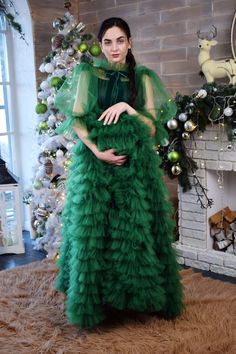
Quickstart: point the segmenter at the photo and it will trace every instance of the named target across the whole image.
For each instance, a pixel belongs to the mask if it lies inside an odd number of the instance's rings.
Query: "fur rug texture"
[[[185,270],[181,271],[185,292],[185,298],[186,308],[182,315],[174,321],[169,321],[145,314],[108,310],[108,318],[102,325],[92,330],[81,330],[69,324],[64,313],[64,295],[54,290],[54,280],[57,272],[56,265],[48,260],[0,272],[0,354],[129,354],[187,354],[191,353],[202,354],[210,353],[219,354],[236,354],[236,290],[235,285],[204,277],[200,273],[196,273],[191,270]]]

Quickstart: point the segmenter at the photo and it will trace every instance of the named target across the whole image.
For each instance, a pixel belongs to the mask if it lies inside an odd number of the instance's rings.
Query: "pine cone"
[[[55,50],[61,47],[62,43],[64,39],[64,35],[62,34],[57,34],[52,40],[52,50]]]

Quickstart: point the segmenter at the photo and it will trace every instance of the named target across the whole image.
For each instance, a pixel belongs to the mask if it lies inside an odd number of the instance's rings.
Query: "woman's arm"
[[[115,155],[115,151],[114,149],[110,149],[105,151],[99,151],[96,145],[97,144],[92,143],[88,138],[88,133],[87,128],[75,125],[72,127],[80,139],[93,153],[98,159],[109,164],[121,166],[119,165],[123,165],[126,161],[128,156],[122,155]]]
[[[137,115],[139,119],[143,121],[150,128],[151,132],[151,136],[155,136],[156,130],[155,126],[151,120],[138,112],[127,103],[125,102],[120,102],[116,104],[115,104],[107,109],[103,113],[98,119],[99,121],[104,120],[104,125],[109,125],[113,122],[115,124],[116,124],[118,120],[121,113],[126,112],[130,115]]]

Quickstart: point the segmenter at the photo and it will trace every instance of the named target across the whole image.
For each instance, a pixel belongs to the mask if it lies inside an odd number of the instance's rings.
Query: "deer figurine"
[[[215,26],[212,26],[211,32],[208,36],[204,36],[198,29],[197,34],[199,41],[198,47],[200,48],[198,57],[198,61],[201,68],[201,70],[205,77],[208,83],[212,83],[217,79],[228,77],[229,79],[229,84],[236,85],[236,62],[234,59],[214,60],[210,58],[210,53],[211,47],[216,45],[218,42],[214,39],[217,35],[217,30]]]

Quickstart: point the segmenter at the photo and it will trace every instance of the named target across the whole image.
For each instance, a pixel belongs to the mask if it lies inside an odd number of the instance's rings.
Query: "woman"
[[[97,61],[92,65],[85,63],[79,64],[75,69],[71,80],[66,81],[56,96],[56,107],[65,113],[67,119],[60,128],[60,132],[75,133],[79,139],[76,145],[67,186],[67,198],[63,213],[63,239],[59,261],[59,272],[55,286],[67,296],[66,310],[68,318],[71,322],[82,327],[91,327],[100,323],[105,317],[104,308],[108,305],[114,308],[158,313],[166,318],[173,318],[180,314],[182,309],[182,288],[179,277],[176,259],[171,244],[173,225],[171,218],[172,209],[167,199],[167,192],[162,180],[162,172],[159,167],[161,161],[153,148],[153,143],[158,144],[167,136],[162,124],[175,114],[175,104],[169,97],[160,80],[154,72],[143,66],[136,66],[131,49],[131,37],[129,28],[126,22],[119,18],[109,18],[102,23],[98,36],[106,61]]]

